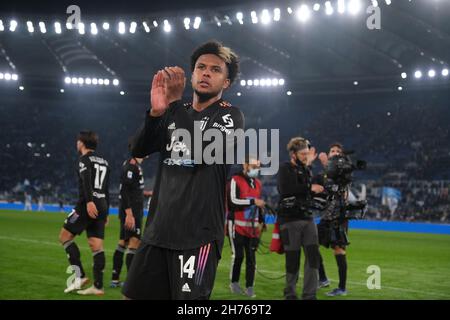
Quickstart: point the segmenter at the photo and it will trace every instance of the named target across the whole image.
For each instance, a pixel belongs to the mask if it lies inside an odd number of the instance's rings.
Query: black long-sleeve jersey
[[[95,204],[99,213],[98,218],[101,219],[105,218],[108,214],[109,204],[109,179],[110,169],[107,161],[95,152],[89,152],[79,158],[78,179],[79,177],[79,198],[76,207],[76,211],[80,213],[86,213],[87,215],[86,206],[87,202],[93,201]]]
[[[130,163],[131,159],[129,159],[124,162],[122,166],[122,170],[120,180],[120,191],[119,195],[120,203],[121,208],[125,209],[138,207],[142,207],[144,199],[143,191],[144,189],[144,179],[142,167],[137,162],[134,164]]]
[[[177,250],[193,249],[216,240],[222,242],[224,238],[225,206],[226,180],[231,165],[218,163],[208,164],[199,162],[195,155],[200,155],[209,150],[210,142],[194,143],[194,125],[197,135],[213,127],[223,141],[223,150],[216,150],[220,156],[226,157],[227,152],[236,146],[236,142],[233,138],[233,130],[244,129],[244,116],[239,109],[220,99],[200,112],[195,111],[191,104],[183,104],[179,101],[171,104],[163,116],[159,117],[152,117],[147,113],[144,126],[134,139],[132,147],[132,155],[136,157],[143,157],[155,152],[160,152],[159,169],[149,210],[149,215],[143,241],[156,246]],[[182,132],[176,129],[183,129],[191,134],[192,143],[181,137]]]

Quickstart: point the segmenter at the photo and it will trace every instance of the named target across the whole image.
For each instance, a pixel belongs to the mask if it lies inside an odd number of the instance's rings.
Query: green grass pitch
[[[331,288],[319,289],[317,299],[450,299],[450,235],[440,235],[357,230],[350,230],[350,245],[348,249],[348,297],[327,298],[325,293],[337,286],[337,266],[331,251],[321,247],[327,273],[332,282]],[[0,211],[0,299],[121,299],[120,289],[112,289],[108,287],[110,282],[113,252],[116,246],[119,232],[117,216],[110,216],[110,222],[106,230],[105,248],[107,261],[105,272],[105,295],[101,297],[85,297],[63,293],[68,275],[66,271],[68,264],[64,250],[58,243],[58,235],[66,215],[61,213],[46,213],[11,211]],[[267,247],[261,246],[257,258],[257,272],[255,284],[256,299],[282,299],[282,292],[284,284],[284,256],[268,252]],[[230,246],[226,240],[211,299],[245,299],[246,297],[232,295],[229,290],[230,256]],[[89,277],[92,279],[92,259],[84,233],[76,239],[81,251],[83,264]],[[367,267],[371,265],[378,265],[381,271],[381,289],[367,289],[368,272]],[[266,232],[263,237],[263,244],[268,245],[271,236],[270,232]],[[245,263],[241,272],[241,285],[244,286]],[[302,279],[299,279],[298,292],[301,293]],[[123,270],[121,279],[126,278]]]

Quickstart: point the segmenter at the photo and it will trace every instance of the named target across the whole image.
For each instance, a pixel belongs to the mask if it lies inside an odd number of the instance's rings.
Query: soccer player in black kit
[[[123,295],[129,299],[209,299],[212,289],[224,239],[226,181],[229,170],[229,164],[222,164],[217,161],[211,164],[199,163],[191,159],[196,152],[203,152],[206,143],[200,143],[201,150],[196,149],[176,135],[180,128],[194,136],[193,130],[205,131],[212,128],[219,128],[220,137],[229,142],[231,130],[244,129],[244,117],[240,110],[221,99],[222,94],[234,81],[238,72],[238,58],[230,49],[215,41],[211,41],[197,48],[191,56],[191,83],[194,92],[192,102],[185,104],[181,103],[185,82],[184,71],[178,67],[166,68],[158,72],[153,79],[151,93],[151,110],[147,112],[144,126],[133,141],[132,154],[136,157],[144,157],[155,152],[160,152],[159,169],[149,210],[149,216],[141,245],[137,251],[123,288]],[[175,154],[182,154],[182,159],[176,158]]]
[[[117,247],[114,253],[113,259],[112,280],[110,286],[114,288],[120,286],[120,275],[123,263],[123,256],[126,251],[126,262],[127,270],[129,270],[133,258],[140,242],[142,226],[144,195],[144,180],[143,171],[141,165],[144,159],[131,157],[123,163],[120,181],[120,192],[119,196],[120,200],[119,210],[120,228],[120,239]]]
[[[75,269],[76,277],[75,281],[68,285],[64,292],[68,293],[79,289],[89,281],[85,273],[81,262],[79,249],[77,245],[74,241],[75,237],[85,231],[87,235],[89,245],[93,255],[93,265],[94,285],[86,289],[78,291],[78,294],[85,295],[103,295],[103,272],[105,265],[105,256],[103,247],[104,231],[109,211],[109,166],[107,161],[95,152],[98,142],[98,138],[97,134],[91,131],[81,131],[77,138],[77,150],[80,154],[78,166],[79,194],[79,198],[75,207],[68,216],[60,233],[59,239],[67,254],[71,266]]]

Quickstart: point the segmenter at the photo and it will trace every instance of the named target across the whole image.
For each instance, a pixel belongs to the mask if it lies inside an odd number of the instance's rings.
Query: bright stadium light
[[[60,34],[62,33],[61,24],[60,22],[56,22],[54,23],[55,33]]]
[[[247,83],[248,86],[253,86],[253,81],[252,80],[248,80]]]
[[[31,21],[27,21],[27,28],[30,33],[33,33],[34,31],[33,23]]]
[[[123,95],[121,96],[125,95],[125,92],[124,91],[120,91],[120,95]]]
[[[291,97],[292,93],[291,91],[287,91],[286,93],[289,97],[290,95]]]
[[[445,68],[445,69],[442,70],[442,76],[447,77],[449,74],[449,70]]]
[[[87,85],[91,85],[92,81],[92,79],[91,78],[87,78],[86,77],[85,82]]]
[[[240,83],[241,86],[246,86],[246,80],[241,80]]]
[[[164,25],[163,30],[167,33],[169,33],[171,30],[171,26],[168,21],[169,20],[164,20]]]
[[[338,6],[338,12],[341,14],[345,13],[345,8],[346,10],[345,4],[345,0],[338,0],[337,4]]]
[[[97,78],[93,78],[92,80],[92,84],[95,85],[99,84],[98,83],[98,79]]]
[[[304,4],[300,6],[300,7],[297,11],[297,16],[298,20],[302,22],[307,22],[305,21],[309,20],[311,14],[308,6]]]
[[[398,86],[397,90],[400,91],[404,90],[403,89],[403,87],[402,86]]]
[[[92,35],[96,35],[98,34],[98,30],[96,25],[95,23],[91,23],[90,26],[90,30]]]
[[[118,79],[114,79],[113,81],[113,85],[116,86],[120,85],[119,84],[119,80]]]
[[[428,75],[430,78],[434,78],[436,75],[436,74],[435,70],[432,69],[428,71]]]
[[[242,95],[241,92],[237,92],[237,96],[241,96]]]
[[[4,74],[0,72],[0,80],[3,80],[4,78]]]
[[[84,85],[84,79],[80,77],[78,79],[78,84],[82,85],[83,83]]]
[[[318,11],[319,11],[321,6],[320,3],[315,3],[313,7],[313,10],[317,12]]]
[[[264,24],[269,24],[271,21],[271,17],[268,10],[267,9],[263,9],[265,10],[262,10],[261,19],[261,23]]]
[[[325,4],[325,11],[327,15],[332,15],[334,12],[334,10],[332,6],[330,1],[326,1]]]
[[[84,35],[85,33],[85,26],[83,22],[79,22],[78,25],[78,30],[79,34]]]
[[[77,84],[78,83],[78,79],[76,77],[72,77],[72,84]]]
[[[277,79],[272,79],[271,82],[272,86],[278,86],[279,84],[279,80]]]
[[[17,81],[18,79],[18,75],[16,74],[12,74],[11,77],[12,80]]]
[[[391,0],[385,0],[386,4],[386,5],[390,5],[391,4]]]
[[[259,86],[260,83],[259,79],[255,79],[253,82],[254,86]]]
[[[243,13],[241,12],[237,12],[236,15],[236,19],[238,20],[239,24],[243,24]]]
[[[259,82],[260,86],[263,86],[261,87],[266,86],[266,79],[260,79]]]
[[[68,30],[72,30],[73,28],[73,24],[68,22],[66,23],[66,27]]]
[[[274,15],[273,20],[276,21],[280,21],[281,11],[279,8],[275,8],[274,11]]]
[[[407,73],[405,72],[404,71],[401,75],[402,79],[406,79],[407,77]]]
[[[253,24],[257,24],[258,23],[258,19],[257,15],[255,11],[251,11],[251,19]]]
[[[190,28],[190,18],[186,17],[185,19],[184,17],[184,26],[186,30],[189,30]]]
[[[292,8],[290,7],[289,8],[288,6],[287,11],[290,16],[293,12]]]
[[[361,1],[359,0],[350,0],[348,4],[348,9],[350,13],[350,14],[355,15],[359,13],[361,9]]]
[[[201,18],[199,17],[195,17],[193,27],[195,29],[199,29],[201,22]]]
[[[108,79],[104,79],[104,85],[109,86],[110,84],[110,80]]]
[[[60,93],[64,93],[66,91],[64,89],[60,89]]]
[[[19,90],[22,91],[24,90],[24,87],[23,86],[19,86]]]
[[[358,81],[354,81],[353,84],[355,86],[357,86],[359,84]]]
[[[38,23],[40,30],[40,32],[44,34],[46,33],[46,28],[45,23],[41,21],[40,23],[39,21],[39,25]]]
[[[12,20],[11,19],[10,24],[9,30],[12,32],[14,32],[16,29],[18,24],[16,20]]]
[[[99,85],[103,85],[104,84],[104,80],[100,78],[99,80],[98,78],[98,83]]]
[[[378,5],[379,5],[377,0],[372,0],[372,6],[374,7],[378,7]]]
[[[136,32],[137,24],[137,23],[133,21],[134,22],[131,22],[129,31],[132,35],[133,34]]]
[[[107,22],[104,22],[102,26],[104,30],[109,30],[110,26],[111,25]]]
[[[147,34],[148,33],[150,32],[150,28],[146,22],[144,20],[143,25],[144,28]]]
[[[8,81],[11,80],[11,74],[9,73],[5,73],[4,75],[4,79]]]
[[[153,24],[155,28],[158,27],[158,23],[155,19],[153,22]]]
[[[3,22],[4,21],[0,20],[0,31],[4,31],[4,27]]]
[[[416,73],[414,74],[416,79],[420,79],[422,76],[422,72],[418,70],[419,71],[414,72]]]
[[[279,85],[282,86],[285,84],[285,80],[283,79],[279,79]]]
[[[118,25],[118,30],[119,34],[125,34],[125,23],[122,21],[120,21]]]

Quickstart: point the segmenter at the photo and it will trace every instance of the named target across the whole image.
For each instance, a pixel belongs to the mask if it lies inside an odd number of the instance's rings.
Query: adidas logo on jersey
[[[182,292],[191,292],[191,290],[188,284],[186,283],[185,283],[182,288]]]

